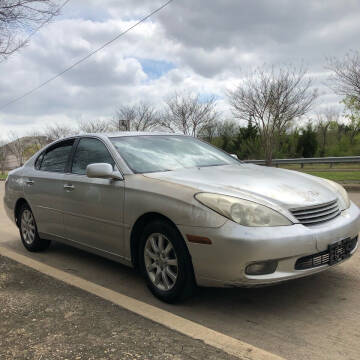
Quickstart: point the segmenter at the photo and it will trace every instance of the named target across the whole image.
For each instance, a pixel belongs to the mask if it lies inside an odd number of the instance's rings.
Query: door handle
[[[34,183],[34,181],[30,179],[26,181],[26,184],[29,185],[33,185]]]
[[[66,184],[65,186],[64,184],[64,189],[68,191],[71,191],[75,189],[76,188],[72,185]]]

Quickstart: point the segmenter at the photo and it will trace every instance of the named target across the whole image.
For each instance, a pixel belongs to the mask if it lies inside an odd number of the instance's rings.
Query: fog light
[[[246,274],[251,275],[262,275],[274,273],[276,269],[278,264],[278,262],[277,261],[268,261],[264,262],[260,262],[251,264],[246,267]]]

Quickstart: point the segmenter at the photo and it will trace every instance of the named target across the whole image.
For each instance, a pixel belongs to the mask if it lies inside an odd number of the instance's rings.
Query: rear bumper
[[[15,218],[15,205],[13,200],[9,194],[9,191],[6,191],[7,190],[5,187],[5,194],[4,192],[3,203],[5,211],[5,212],[8,217],[12,222],[16,223]],[[5,185],[6,187],[6,184]]]
[[[349,237],[353,238],[358,235],[360,228],[360,212],[357,206],[351,202],[350,208],[344,211],[336,218],[320,225],[309,227],[299,224],[295,224],[291,226],[255,228],[244,227],[228,220],[224,225],[218,228],[207,228],[178,226],[185,239],[188,234],[207,237],[212,241],[211,245],[191,243],[187,243],[192,258],[196,280],[199,285],[224,287],[229,286],[255,286],[275,283],[306,276],[323,271],[331,267],[328,264],[304,270],[295,270],[295,263],[300,258],[318,253],[327,250],[330,244]],[[274,273],[264,275],[246,275],[245,270],[248,264],[267,260],[278,260],[278,265]],[[357,247],[352,251],[352,255],[356,251]]]

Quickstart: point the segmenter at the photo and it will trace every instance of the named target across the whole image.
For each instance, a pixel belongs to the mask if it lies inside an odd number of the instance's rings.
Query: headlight
[[[341,185],[333,181],[326,179],[322,179],[325,181],[333,188],[338,195],[340,199],[341,203],[341,208],[344,210],[350,207],[350,200],[346,191]]]
[[[224,195],[209,193],[199,193],[194,196],[200,203],[233,221],[241,225],[253,227],[276,226],[292,225],[291,221],[279,213],[265,206],[246,200]]]

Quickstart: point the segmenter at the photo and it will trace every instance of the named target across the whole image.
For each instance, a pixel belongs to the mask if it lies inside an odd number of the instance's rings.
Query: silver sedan
[[[167,302],[173,302],[190,295],[196,286],[253,286],[274,283],[309,275],[325,270],[347,259],[356,251],[360,220],[360,211],[349,199],[345,189],[336,183],[301,173],[280,169],[245,164],[206,143],[191,137],[171,134],[143,133],[128,133],[107,135],[94,134],[70,137],[50,144],[36,154],[22,167],[10,172],[6,182],[4,202],[8,215],[19,228],[22,242],[29,251],[45,250],[52,240],[66,243],[140,269],[148,286],[154,295]]]

